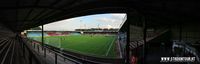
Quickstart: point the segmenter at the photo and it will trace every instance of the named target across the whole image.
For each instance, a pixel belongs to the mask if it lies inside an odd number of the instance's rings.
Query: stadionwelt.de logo
[[[161,57],[160,63],[161,62],[195,62],[195,57]]]

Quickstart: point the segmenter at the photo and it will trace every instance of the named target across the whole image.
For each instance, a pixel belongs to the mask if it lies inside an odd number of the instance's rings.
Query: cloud
[[[99,28],[97,27],[104,28],[119,28],[121,23],[123,23],[123,19],[125,15],[126,14],[101,14],[99,15],[92,15],[79,17],[68,19],[63,20],[47,24],[44,25],[44,30],[58,30],[73,31],[76,29],[85,28]],[[81,22],[82,21],[84,22]]]
[[[71,24],[72,25],[76,25],[73,23],[78,22],[78,19],[77,18],[73,18],[71,19],[63,20],[51,23],[47,24],[44,25],[44,30],[69,30],[70,31],[74,29],[71,27],[78,28],[75,26],[68,26]]]
[[[109,13],[110,17],[100,17],[96,18],[97,21],[102,22],[111,23],[109,22],[114,23],[121,23],[124,18],[126,14],[110,14]]]
[[[123,19],[126,14],[111,14],[112,18],[117,19]]]
[[[116,19],[109,18],[103,17],[101,18],[96,18],[97,21],[102,22],[110,23],[111,21],[113,23],[117,21]]]
[[[110,29],[111,28],[115,28],[113,26],[109,25],[104,25],[100,28],[106,28]]]

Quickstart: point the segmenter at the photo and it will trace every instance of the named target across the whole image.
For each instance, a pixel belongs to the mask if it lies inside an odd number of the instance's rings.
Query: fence
[[[55,57],[54,58],[54,64],[57,64],[58,63],[57,59],[58,61],[58,56],[63,59],[65,60],[65,59],[77,64],[88,63],[92,64],[97,63],[101,63],[99,64],[106,63],[110,63],[119,64],[123,63],[123,59],[121,58],[102,58],[85,55],[81,55],[83,54],[76,53],[69,51],[63,50],[54,46],[44,44],[46,45],[44,45],[43,55],[49,54],[45,52],[44,51],[46,50],[51,51],[50,53],[53,53]],[[31,40],[29,41],[36,42],[38,43],[32,43],[33,48],[34,48],[39,52],[41,53],[41,51],[39,51],[42,47],[40,44],[42,43],[34,40]]]

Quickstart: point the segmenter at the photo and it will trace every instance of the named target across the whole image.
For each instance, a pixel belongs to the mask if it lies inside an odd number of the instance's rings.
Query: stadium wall
[[[77,31],[44,31],[44,36],[57,36],[70,35],[74,35],[87,34],[95,34],[106,35],[104,34],[109,35],[116,35],[119,33],[117,32],[91,32],[85,31],[87,32]],[[42,32],[40,31],[27,31],[27,37],[37,37],[42,36]]]
[[[105,34],[116,35],[119,33],[117,32],[82,32],[85,34]]]
[[[181,27],[181,25],[175,25],[171,27],[171,32],[172,36],[171,40],[179,40],[179,39],[183,41],[185,41],[189,43],[199,43],[200,41],[200,31],[198,27],[200,27],[199,23],[194,24],[196,23],[183,23]],[[180,30],[181,28],[181,32],[180,34]]]

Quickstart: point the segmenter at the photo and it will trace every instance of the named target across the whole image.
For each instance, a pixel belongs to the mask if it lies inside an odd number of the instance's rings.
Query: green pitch
[[[50,45],[66,50],[74,52],[83,54],[97,57],[110,58],[115,58],[117,57],[115,49],[115,44],[116,36],[112,35],[106,35],[108,36],[104,35],[69,35],[65,36],[45,36],[44,38],[44,42],[49,45]],[[39,41],[41,41],[41,37],[30,37],[33,39]]]

